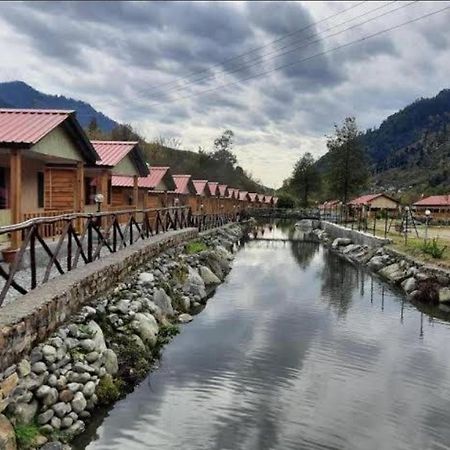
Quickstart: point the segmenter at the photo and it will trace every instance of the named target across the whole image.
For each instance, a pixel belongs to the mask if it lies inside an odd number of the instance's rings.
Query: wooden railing
[[[34,218],[18,224],[0,227],[0,236],[14,232],[22,234],[23,239],[8,270],[5,263],[0,264],[0,276],[5,281],[0,293],[0,307],[11,287],[20,293],[24,294],[49,280],[52,272],[56,270],[60,275],[77,268],[80,263],[88,264],[102,256],[102,252],[114,253],[139,241],[164,232],[191,227],[196,227],[201,231],[220,226],[236,220],[236,214],[192,214],[190,207],[168,207],[170,208],[111,211],[100,213],[80,213]],[[58,240],[52,244],[46,240],[46,230],[61,223],[63,224]],[[38,250],[47,255],[48,263],[38,268],[36,254]],[[20,281],[28,278],[28,282],[18,281],[15,276],[21,271]],[[26,268],[23,267],[25,261],[30,261]],[[24,270],[28,276],[24,276]],[[41,279],[38,280],[38,272]]]
[[[40,232],[41,236],[46,238],[51,237],[55,237],[61,234],[63,230],[65,221],[61,220],[50,223],[44,223],[40,225]],[[24,221],[27,221],[33,219],[45,217],[56,217],[74,213],[74,210],[44,210],[46,211],[30,212],[24,213]]]

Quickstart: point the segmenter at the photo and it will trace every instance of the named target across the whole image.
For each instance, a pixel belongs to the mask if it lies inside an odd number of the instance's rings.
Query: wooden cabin
[[[146,201],[145,208],[161,208],[174,206],[175,200],[174,192],[176,189],[176,184],[173,178],[170,168],[166,166],[150,167],[150,174],[145,178],[139,180],[139,186],[146,189]]]
[[[257,193],[248,193],[250,200],[250,205],[248,205],[252,208],[259,208],[260,205],[259,196]]]
[[[84,210],[84,174],[85,166],[94,166],[99,157],[77,120],[74,111],[50,110],[0,109],[0,225],[17,223],[30,218],[59,215],[65,213],[80,212]],[[13,233],[11,237],[11,249],[17,248],[21,238],[20,233]]]
[[[208,212],[206,208],[207,202],[211,195],[207,180],[193,180],[193,183],[196,190],[196,194],[195,198],[190,197],[190,203],[191,209],[193,213],[198,213],[207,214]]]
[[[272,199],[273,205],[273,207],[277,207],[278,201],[278,197],[274,196]]]
[[[211,195],[211,197],[205,200],[206,208],[206,212],[209,214],[216,214],[220,212],[220,200],[219,183],[217,182],[212,182],[208,181],[208,185]]]
[[[241,211],[245,209],[247,209],[250,204],[251,200],[249,193],[246,191],[240,191],[239,194],[239,202]]]
[[[384,193],[379,193],[377,194],[371,194],[362,196],[352,200],[347,204],[350,208],[350,210],[359,210],[361,209],[365,212],[367,212],[368,216],[379,211],[385,210],[390,211],[397,211],[400,206],[400,202]]]
[[[196,198],[196,190],[194,185],[192,179],[191,175],[172,175],[173,179],[175,183],[176,187],[175,191],[173,192],[174,196],[173,202],[174,206],[189,206],[189,198]]]
[[[273,206],[273,196],[267,195],[265,195],[264,198],[264,207],[268,208],[272,208]]]
[[[143,204],[143,194],[138,191],[138,178],[146,176],[150,173],[144,157],[137,141],[91,141],[100,158],[95,167],[85,169],[85,202],[87,211],[95,211],[99,209],[103,211],[112,210],[123,210],[137,207]],[[100,206],[95,204],[96,194],[103,194],[103,202]]]
[[[233,188],[228,188],[228,196],[229,200],[231,203],[233,212],[237,212],[240,211],[239,193],[239,189]]]
[[[219,189],[220,205],[220,212],[224,212],[229,213],[233,211],[233,201],[229,198],[229,194],[230,195],[228,186],[224,184],[219,184],[218,189]]]
[[[450,220],[450,195],[435,195],[423,198],[413,204],[414,213],[418,217],[424,219],[426,216],[425,211],[429,210],[431,219],[441,221],[446,221]]]

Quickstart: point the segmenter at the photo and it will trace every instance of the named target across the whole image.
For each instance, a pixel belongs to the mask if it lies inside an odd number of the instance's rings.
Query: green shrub
[[[107,374],[101,378],[97,386],[96,391],[96,396],[97,394],[99,404],[103,405],[107,405],[112,403],[116,401],[121,397],[122,393],[123,385],[123,381],[117,378],[113,378],[111,375]]]
[[[203,242],[198,240],[188,242],[185,246],[185,252],[188,254],[194,254],[199,253],[208,249],[207,245]]]
[[[440,247],[439,248],[438,243],[436,238],[434,238],[430,241],[425,241],[420,247],[423,252],[432,256],[432,258],[439,259],[441,259],[447,247],[447,246]]]
[[[33,447],[34,442],[36,438],[40,435],[39,428],[36,424],[32,423],[32,424],[23,425],[19,424],[15,426],[15,434],[19,449],[28,449]]]

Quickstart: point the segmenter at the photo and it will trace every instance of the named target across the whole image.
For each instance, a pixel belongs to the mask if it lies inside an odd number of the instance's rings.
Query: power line
[[[289,44],[276,50],[257,57],[256,60],[262,60],[259,62],[248,62],[232,70],[223,70],[222,74],[232,74],[258,65],[293,52],[319,42],[327,38],[333,37],[358,27],[409,6],[419,2],[415,0],[408,3],[405,3],[398,7],[383,13],[347,28],[331,34],[322,37],[306,43],[303,40],[296,42],[302,45],[297,45],[290,49],[284,52],[278,53],[278,51],[289,47],[295,43],[295,42]],[[391,5],[398,0],[393,1],[393,2],[383,5],[354,18],[336,25],[324,30],[317,34],[313,34],[307,37],[307,39],[316,37],[322,33],[336,28],[374,12],[380,9]],[[182,86],[175,87],[171,89],[165,90],[162,94],[179,91],[192,84],[212,78],[215,78],[216,74],[212,74],[189,82]],[[265,57],[275,53],[275,55],[269,58]],[[151,99],[156,96],[150,96]]]
[[[333,14],[300,29],[295,30],[284,35],[268,43],[250,50],[238,55],[231,57],[213,65],[206,69],[201,70],[197,72],[193,72],[180,80],[176,80],[164,83],[157,86],[149,87],[147,92],[155,90],[159,90],[164,87],[174,84],[176,84],[180,81],[186,80],[199,74],[209,72],[211,68],[224,66],[230,62],[256,52],[264,48],[277,43],[292,36],[303,32],[323,22],[334,18],[360,6],[369,0],[364,0],[341,11]]]
[[[378,36],[400,28],[406,25],[417,22],[450,9],[450,6],[448,6],[432,12],[387,28],[355,40],[318,53],[298,61],[296,61],[286,64],[281,65],[264,72],[250,76],[240,80],[231,82],[209,89],[200,92],[195,94],[176,98],[172,100],[161,102],[153,102],[146,106],[156,106],[174,102],[210,93],[211,92],[252,79],[259,78],[281,69],[294,66],[299,64],[350,46]]]

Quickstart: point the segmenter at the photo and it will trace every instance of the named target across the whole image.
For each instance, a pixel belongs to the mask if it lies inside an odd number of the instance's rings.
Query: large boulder
[[[105,368],[106,371],[111,375],[116,375],[118,371],[119,367],[118,366],[118,360],[117,356],[113,350],[109,349],[107,349],[103,354],[102,359],[103,357],[103,364]]]
[[[159,330],[158,325],[155,318],[150,314],[140,313],[136,313],[131,324],[131,325],[141,339],[148,345],[153,347],[156,343],[157,339],[157,335]]]
[[[202,299],[206,297],[205,283],[200,275],[196,270],[189,266],[188,269],[188,275],[183,287],[183,291],[191,294],[200,296]]]
[[[368,263],[369,268],[376,272],[380,270],[385,266],[387,262],[387,258],[385,256],[381,256],[377,255],[377,256],[372,257]]]
[[[199,269],[200,275],[204,282],[206,286],[219,284],[222,282],[221,281],[208,267],[204,266],[200,266]]]
[[[160,288],[154,292],[153,298],[153,302],[156,306],[160,308],[161,312],[163,315],[172,316],[174,315],[173,307],[172,306],[171,299],[166,293],[164,289]]]
[[[394,263],[385,267],[379,271],[380,275],[381,275],[390,281],[394,283],[398,283],[404,280],[407,276],[405,271],[400,263]]]
[[[409,294],[417,289],[417,282],[415,278],[414,277],[410,277],[403,281],[401,285],[404,291],[408,294]]]
[[[352,240],[349,238],[336,238],[333,242],[331,247],[335,249],[342,246],[346,246],[352,244]]]
[[[14,415],[17,422],[19,424],[27,425],[31,423],[36,415],[38,408],[38,402],[35,400],[29,403],[18,403],[14,411]]]
[[[15,431],[12,425],[9,421],[4,415],[0,414],[0,450],[16,450],[17,446],[16,445]]]
[[[155,277],[153,273],[145,272],[143,272],[139,274],[138,279],[138,284],[142,285],[143,286],[149,286],[153,285],[154,281],[155,281]]]
[[[98,352],[102,352],[106,350],[107,348],[105,341],[103,332],[101,328],[95,321],[91,320],[87,325],[91,335],[91,339],[94,343],[94,349],[98,351]]]
[[[450,302],[450,288],[446,287],[443,287],[439,289],[439,302],[444,303]]]

